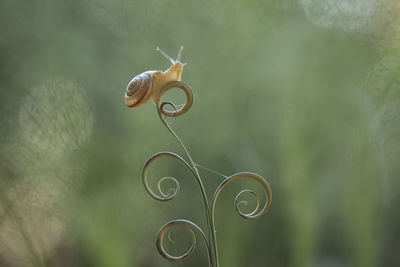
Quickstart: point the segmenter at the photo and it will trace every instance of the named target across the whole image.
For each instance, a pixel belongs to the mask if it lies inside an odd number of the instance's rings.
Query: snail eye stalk
[[[163,56],[173,64],[175,63],[175,60],[173,59],[158,47],[156,47],[156,50],[160,52]]]
[[[185,145],[173,129],[171,121],[166,119],[170,118],[175,119],[184,114],[190,109],[193,103],[193,95],[191,87],[180,79],[182,68],[186,63],[180,63],[183,46],[181,46],[175,61],[157,46],[157,50],[174,64],[166,71],[147,71],[137,76],[129,83],[125,97],[127,107],[138,107],[144,104],[150,96],[157,109],[158,115],[162,123],[177,141],[184,153],[186,159],[172,152],[159,152],[150,157],[146,162],[142,171],[142,181],[146,191],[154,199],[160,201],[170,201],[178,195],[180,188],[178,179],[166,176],[158,180],[157,190],[153,190],[148,181],[148,171],[153,162],[161,158],[171,158],[185,167],[189,172],[199,188],[203,205],[206,224],[205,232],[192,221],[181,219],[170,221],[161,227],[157,236],[156,246],[161,256],[172,261],[179,261],[191,255],[196,246],[196,236],[200,236],[204,242],[208,253],[208,267],[219,267],[218,249],[215,222],[215,208],[218,197],[226,185],[234,181],[246,179],[256,182],[263,191],[261,198],[256,191],[247,189],[241,190],[236,196],[234,203],[238,215],[246,219],[253,220],[264,216],[269,210],[272,199],[271,189],[267,181],[258,174],[251,172],[242,172],[227,176],[202,166],[194,161]],[[192,246],[181,255],[175,256],[168,253],[163,245],[164,237],[170,238],[170,232],[175,226],[185,227],[192,235]],[[215,191],[210,204],[199,172],[198,166],[214,174],[218,174],[224,178]],[[181,90],[186,96],[186,101],[182,106],[169,101],[163,101],[163,96],[170,90],[177,88]],[[247,205],[246,197],[255,199],[255,207],[249,211],[244,211],[242,207]],[[165,188],[169,183],[170,189]],[[152,80],[156,77],[155,82]]]
[[[175,61],[180,62],[181,58],[181,55],[184,48],[182,45],[180,48],[177,56],[177,60]]]

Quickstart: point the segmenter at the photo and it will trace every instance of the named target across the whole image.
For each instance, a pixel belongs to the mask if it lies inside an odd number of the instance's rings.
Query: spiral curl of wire
[[[240,216],[246,219],[251,219],[251,220],[259,218],[265,215],[268,211],[270,207],[272,199],[272,193],[269,184],[265,181],[263,177],[255,173],[247,172],[242,172],[233,175],[225,179],[218,187],[214,194],[212,205],[212,217],[214,218],[216,202],[221,191],[231,182],[240,178],[249,179],[257,181],[262,187],[265,194],[265,198],[264,205],[260,210],[260,199],[258,195],[254,191],[246,189],[241,191],[236,195],[235,200],[235,207],[237,211]],[[242,204],[247,204],[247,201],[239,201],[241,195],[245,193],[249,193],[255,196],[257,204],[254,210],[249,213],[245,213],[241,211],[240,206]]]
[[[142,180],[144,187],[151,197],[159,201],[168,201],[174,199],[177,195],[179,191],[180,187],[179,183],[177,179],[173,177],[164,177],[160,179],[157,183],[158,193],[161,195],[158,195],[152,191],[148,183],[147,173],[150,165],[157,159],[163,157],[170,157],[175,159],[182,163],[186,167],[190,168],[188,164],[179,156],[171,152],[159,152],[150,157],[145,164],[143,168],[142,175]],[[173,193],[167,194],[162,191],[161,184],[166,181],[172,181],[175,185],[175,187],[171,187],[168,191]]]
[[[260,207],[261,202],[259,197],[256,192],[246,189],[241,191],[236,195],[234,203],[237,213],[243,218],[252,220],[264,216],[270,208],[272,199],[272,193],[269,185],[264,178],[257,174],[250,172],[243,172],[232,175],[226,178],[217,188],[212,199],[212,204],[210,209],[209,206],[206,193],[195,162],[194,162],[187,149],[183,143],[167,121],[167,117],[171,117],[175,118],[187,112],[193,104],[193,96],[192,91],[189,85],[181,81],[177,81],[166,84],[160,91],[156,103],[158,113],[161,120],[167,128],[177,140],[183,149],[190,162],[190,164],[177,154],[170,152],[160,152],[155,154],[148,159],[143,167],[142,176],[143,185],[151,197],[160,201],[168,201],[174,199],[178,194],[180,187],[178,180],[173,177],[163,177],[157,182],[158,195],[151,190],[147,180],[147,174],[149,166],[156,160],[162,157],[169,157],[174,159],[181,163],[193,176],[200,190],[204,206],[208,233],[208,239],[200,227],[190,221],[181,219],[171,221],[165,224],[160,230],[157,236],[156,246],[161,256],[172,261],[176,261],[184,259],[191,255],[195,248],[196,244],[196,232],[201,236],[204,241],[208,251],[209,266],[219,267],[218,252],[215,225],[215,212],[216,202],[222,190],[230,183],[240,178],[248,179],[256,181],[263,188],[265,195],[264,205]],[[191,231],[192,237],[192,244],[188,250],[181,255],[175,256],[167,253],[163,245],[163,241],[167,232],[174,226],[185,226]],[[178,107],[173,103],[168,101],[161,101],[164,94],[172,88],[179,88],[186,94],[186,102],[182,106]],[[256,206],[251,212],[246,213],[241,210],[241,205],[247,205],[248,202],[240,199],[245,194],[252,194],[256,199]],[[171,181],[175,185],[166,192],[162,191],[162,184],[167,181]],[[174,110],[166,110],[165,106],[171,106]]]
[[[199,226],[188,220],[179,219],[177,220],[173,220],[167,223],[162,227],[157,235],[157,239],[156,244],[158,250],[161,255],[165,258],[172,261],[177,261],[182,260],[191,255],[194,250],[196,246],[196,236],[194,232],[195,231],[200,234],[206,246],[208,251],[210,251],[210,247],[207,239],[204,233]],[[192,243],[189,249],[181,255],[177,256],[174,256],[168,253],[165,249],[163,243],[164,238],[169,229],[175,226],[183,226],[187,227],[190,231],[192,235]],[[209,263],[211,267],[212,261],[211,254],[209,254]],[[168,237],[171,242],[170,236]]]
[[[159,195],[158,195],[152,191],[148,183],[148,179],[147,174],[149,168],[154,161],[160,158],[165,157],[173,158],[179,162],[186,168],[187,168],[194,177],[201,191],[202,196],[206,196],[203,190],[203,186],[195,171],[191,167],[183,158],[176,154],[171,152],[159,152],[150,157],[146,162],[143,169],[142,174],[142,179],[144,187],[151,197],[159,201],[169,201],[175,198],[179,191],[180,187],[179,183],[177,179],[173,177],[163,177],[157,182],[157,186]],[[200,233],[206,244],[209,260],[210,266],[212,266],[212,253],[208,241],[203,232],[197,225],[190,221],[186,220],[173,220],[164,225],[160,230],[157,239],[157,248],[161,256],[169,260],[177,261],[182,260],[189,256],[193,251],[195,247],[196,240],[193,230],[192,233],[192,238],[193,242],[191,247],[183,254],[179,256],[173,256],[166,252],[162,244],[162,241],[167,230],[175,225],[184,225]],[[160,185],[165,181],[169,181],[174,181],[175,187],[172,187],[168,190],[169,194],[164,193]]]
[[[158,99],[157,104],[156,102],[158,112],[168,117],[176,117],[182,115],[188,111],[191,107],[193,103],[193,95],[192,90],[191,90],[189,85],[184,82],[180,81],[175,81],[169,83],[162,88],[159,92],[157,99]],[[186,102],[183,106],[178,109],[177,110],[176,105],[168,101],[164,102],[161,102],[161,100],[162,96],[169,90],[175,88],[179,88],[185,93],[186,97]],[[166,105],[170,105],[174,107],[175,111],[169,111],[164,108]]]

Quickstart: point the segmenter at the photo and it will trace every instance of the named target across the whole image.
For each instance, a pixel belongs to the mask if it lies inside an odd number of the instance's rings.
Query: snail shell
[[[127,107],[133,108],[137,108],[145,104],[151,96],[153,104],[158,102],[159,98],[159,92],[162,87],[171,82],[176,81],[180,81],[182,73],[183,67],[187,63],[181,63],[180,59],[183,48],[183,46],[181,46],[176,60],[173,59],[164,52],[157,47],[157,50],[164,56],[172,63],[171,67],[164,72],[160,70],[156,71],[147,71],[140,74],[133,78],[129,83],[126,89],[125,96],[125,103]]]
[[[148,100],[152,92],[151,87],[152,86],[151,77],[154,71],[148,71],[134,77],[129,83],[125,95],[125,103],[128,107],[135,108],[139,107],[145,104]]]

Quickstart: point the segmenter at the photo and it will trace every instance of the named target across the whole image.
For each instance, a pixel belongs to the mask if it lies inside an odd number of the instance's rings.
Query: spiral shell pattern
[[[131,108],[136,108],[141,106],[145,104],[148,100],[151,94],[152,85],[151,78],[153,71],[148,71],[134,77],[129,83],[126,90],[125,97],[125,105]]]

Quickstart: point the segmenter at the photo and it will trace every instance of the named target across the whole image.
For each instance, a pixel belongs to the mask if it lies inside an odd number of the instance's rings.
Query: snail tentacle
[[[158,47],[155,49],[158,51],[166,58],[171,62],[170,68],[165,71],[157,70],[151,71],[146,71],[134,77],[129,83],[126,89],[125,96],[125,105],[131,108],[136,108],[140,107],[146,103],[151,96],[153,103],[157,103],[157,97],[161,88],[167,84],[176,81],[180,81],[183,69],[186,63],[181,63],[180,60],[183,48],[183,46],[181,46],[177,56],[177,60],[175,60],[168,55]]]

